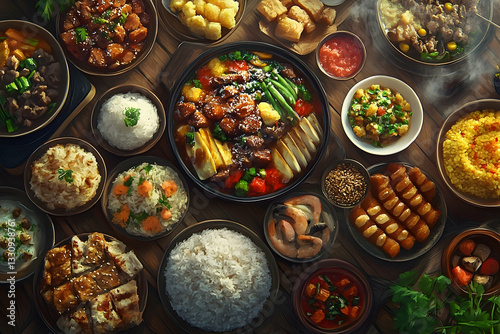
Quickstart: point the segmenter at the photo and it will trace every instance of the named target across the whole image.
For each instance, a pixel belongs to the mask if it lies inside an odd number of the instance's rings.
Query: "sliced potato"
[[[199,132],[194,132],[194,146],[186,145],[187,154],[191,161],[200,179],[204,180],[216,174],[216,168],[214,160],[209,150],[208,145],[203,137]]]
[[[281,174],[282,176],[282,182],[286,183],[290,181],[293,177],[293,172],[276,148],[273,148],[271,152],[272,159],[275,167]]]
[[[320,137],[321,139],[323,136],[323,131],[321,126],[315,114],[313,112],[306,117],[310,123],[316,131]]]
[[[311,156],[315,154],[317,149],[315,144],[314,144],[313,140],[305,130],[300,126],[293,127],[297,132],[302,141],[305,145],[306,146],[308,151],[311,155]]]
[[[280,139],[283,141],[283,142],[290,150],[295,157],[298,163],[301,168],[306,168],[308,161],[305,157],[301,150],[299,148],[290,134],[291,133],[288,133]]]
[[[298,127],[293,127],[288,133],[294,141],[301,152],[304,156],[307,161],[310,161],[312,158],[311,154],[308,149],[306,145],[303,141],[301,136],[299,133]]]
[[[300,128],[304,130],[303,131],[307,133],[308,135],[312,140],[315,145],[318,145],[321,141],[321,140],[318,134],[311,124],[308,120],[308,119],[304,117],[301,120],[299,123]]]
[[[299,164],[294,155],[285,143],[280,139],[277,143],[276,147],[289,166],[292,170],[293,172],[298,174],[301,172],[301,168]]]
[[[222,166],[224,165],[222,157],[216,145],[213,137],[209,129],[207,128],[200,128],[199,131],[205,140],[207,144],[215,164],[216,168],[217,169]]]
[[[232,156],[231,151],[228,146],[227,143],[221,143],[219,140],[215,139],[214,140],[216,145],[218,149],[224,163],[224,166],[228,166],[232,164]]]

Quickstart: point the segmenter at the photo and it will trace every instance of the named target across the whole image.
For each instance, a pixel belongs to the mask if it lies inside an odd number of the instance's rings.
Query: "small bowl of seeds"
[[[366,168],[358,161],[351,159],[343,159],[326,168],[322,178],[322,190],[324,195],[332,205],[343,209],[352,208],[361,202],[365,197],[368,192],[369,186],[369,178],[370,176]]]

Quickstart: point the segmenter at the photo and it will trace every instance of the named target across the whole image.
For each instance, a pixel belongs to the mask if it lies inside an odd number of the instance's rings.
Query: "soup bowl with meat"
[[[330,139],[328,102],[324,91],[316,76],[298,59],[290,53],[272,45],[259,42],[236,42],[210,49],[199,56],[183,73],[174,87],[168,108],[169,140],[176,158],[189,177],[206,192],[224,199],[241,202],[250,202],[268,199],[281,194],[295,187],[309,175],[323,154]]]
[[[101,1],[89,0],[87,1],[77,1],[69,8],[58,15],[57,22],[57,33],[67,57],[75,66],[85,73],[93,75],[108,76],[121,74],[133,68],[143,61],[149,54],[155,42],[158,29],[157,12],[152,0],[105,0]]]
[[[18,137],[32,133],[46,126],[55,119],[64,106],[69,90],[69,71],[64,52],[54,36],[47,30],[40,26],[27,21],[17,20],[6,20],[0,22],[0,137]]]

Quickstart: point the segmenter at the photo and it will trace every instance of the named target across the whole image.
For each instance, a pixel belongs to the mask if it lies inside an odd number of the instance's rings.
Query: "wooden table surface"
[[[371,319],[362,333],[391,333],[390,319],[384,305],[388,298],[387,287],[402,272],[412,269],[429,272],[438,272],[440,254],[453,235],[471,226],[478,226],[500,215],[500,208],[482,209],[465,203],[448,190],[438,171],[435,154],[436,141],[440,127],[447,115],[464,103],[481,98],[498,98],[492,84],[496,64],[500,64],[500,30],[492,30],[487,43],[482,51],[470,58],[461,71],[451,76],[434,76],[415,74],[414,69],[395,66],[369,22],[375,13],[366,9],[366,1],[348,1],[336,8],[338,12],[336,22],[338,29],[356,32],[365,43],[367,50],[367,61],[361,73],[351,80],[335,81],[322,74],[316,65],[314,53],[300,56],[318,76],[325,88],[331,108],[331,128],[345,150],[346,156],[360,161],[366,166],[385,161],[402,161],[419,166],[431,174],[446,199],[448,215],[445,231],[440,241],[423,257],[403,263],[392,263],[376,259],[357,246],[342,218],[338,238],[328,256],[345,260],[363,269],[369,277],[375,297],[375,305]],[[421,133],[413,144],[400,153],[386,157],[366,154],[351,143],[342,129],[339,115],[344,97],[352,85],[365,78],[377,74],[394,76],[408,83],[419,95],[424,111],[424,123]],[[139,242],[118,237],[134,250],[144,265],[149,287],[149,293],[143,323],[131,332],[138,333],[182,333],[166,315],[160,302],[156,280],[158,269],[166,248],[174,236],[185,227],[204,220],[216,218],[232,220],[244,224],[263,238],[262,224],[268,203],[244,204],[232,203],[207,196],[190,183],[192,195],[189,211],[183,223],[168,236],[153,242]],[[205,49],[207,45],[179,45],[182,41],[171,32],[161,16],[156,43],[148,58],[132,71],[114,77],[86,76],[96,89],[95,96],[62,132],[60,136],[72,136],[81,138],[95,145],[105,159],[109,171],[124,158],[113,155],[98,146],[90,130],[90,114],[97,97],[110,87],[130,82],[152,88],[166,106],[169,92],[161,80],[164,74],[175,79],[175,68],[167,67],[170,60],[181,52],[193,55]],[[8,285],[0,285],[0,333],[45,333],[49,331],[38,314],[33,299],[33,277],[16,283],[16,328],[8,327],[6,314]],[[268,318],[256,329],[254,333],[299,333],[290,304],[290,293],[297,276],[307,266],[291,264],[276,256],[280,271],[281,286],[279,297],[275,302]],[[106,220],[99,204],[88,211],[72,217],[52,217],[56,233],[56,243],[71,235],[96,231],[116,235]],[[259,17],[255,10],[258,0],[248,0],[245,14],[238,28],[223,43],[246,40],[274,41],[258,30]],[[45,24],[35,12],[34,1],[1,0],[0,5],[0,19],[20,19],[32,21],[53,29],[52,23]],[[299,190],[319,191],[318,180],[324,166],[334,158],[334,154],[329,151]],[[0,185],[24,189],[20,171],[0,168]],[[165,135],[147,154],[174,160]],[[500,22],[500,2],[494,1],[494,21]],[[188,65],[187,60],[177,56],[176,67]],[[339,210],[336,215],[343,218],[343,213]]]

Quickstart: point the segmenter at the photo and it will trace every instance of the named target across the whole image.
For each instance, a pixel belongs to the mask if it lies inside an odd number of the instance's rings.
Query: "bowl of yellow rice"
[[[447,186],[461,199],[471,204],[482,207],[500,207],[500,100],[490,99],[483,99],[466,103],[448,116],[441,128],[437,145],[437,159],[440,172]]]

